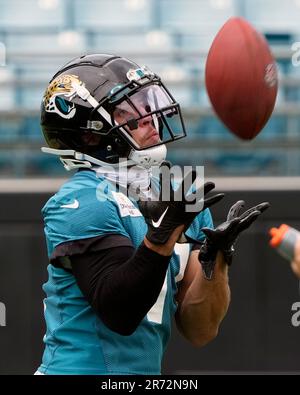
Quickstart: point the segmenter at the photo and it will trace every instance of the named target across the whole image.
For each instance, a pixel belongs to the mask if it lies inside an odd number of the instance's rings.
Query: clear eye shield
[[[186,135],[179,106],[161,85],[153,84],[144,87],[132,94],[125,94],[122,101],[115,105],[112,115],[113,126],[113,130],[118,130],[131,144],[136,150],[143,149],[173,141]]]

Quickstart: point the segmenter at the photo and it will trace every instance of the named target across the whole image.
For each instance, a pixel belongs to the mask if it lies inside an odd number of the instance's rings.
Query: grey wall
[[[246,199],[248,206],[268,199],[272,204],[272,208],[238,241],[236,258],[230,271],[232,303],[217,338],[205,348],[195,349],[179,336],[175,328],[164,362],[164,373],[192,373],[202,371],[300,371],[300,327],[293,327],[291,323],[292,312],[291,305],[300,300],[297,281],[290,271],[287,263],[268,247],[268,228],[286,222],[300,229],[299,191],[279,192],[251,192],[243,191],[228,193],[223,204],[213,210],[216,224],[225,217],[228,208],[235,200]],[[44,296],[41,286],[46,279],[47,258],[40,212],[41,207],[48,198],[49,194],[7,194],[0,194],[0,302],[5,303],[6,309],[6,327],[0,327],[0,374],[32,374],[39,365],[43,347],[42,338],[44,333],[43,310],[42,300]]]

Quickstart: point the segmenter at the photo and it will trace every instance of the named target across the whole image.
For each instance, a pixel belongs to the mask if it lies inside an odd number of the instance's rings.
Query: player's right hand
[[[191,204],[191,194],[183,191],[189,191],[193,184],[196,178],[196,171],[193,171],[186,176],[177,190],[174,190],[169,178],[167,180],[163,180],[160,174],[160,192],[158,200],[138,201],[139,208],[145,219],[148,226],[148,231],[146,236],[149,241],[155,244],[165,244],[175,229],[180,225],[184,225],[184,231],[188,228],[196,216],[205,209],[220,201],[225,195],[221,193],[208,198],[206,196],[211,190],[215,188],[215,184],[211,182],[207,182],[193,193],[193,196],[203,196],[198,202],[198,210],[191,212],[186,212],[186,206]],[[167,181],[170,192],[170,198],[167,202],[163,200],[163,190]]]

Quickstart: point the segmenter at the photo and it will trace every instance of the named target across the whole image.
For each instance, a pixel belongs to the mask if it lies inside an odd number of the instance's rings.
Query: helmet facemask
[[[166,91],[163,87],[157,84],[152,84],[141,88],[134,93],[125,95],[125,98],[114,105],[112,116],[113,127],[110,132],[116,131],[123,136],[133,149],[138,150],[143,150],[171,142],[183,137],[186,135],[179,106]]]

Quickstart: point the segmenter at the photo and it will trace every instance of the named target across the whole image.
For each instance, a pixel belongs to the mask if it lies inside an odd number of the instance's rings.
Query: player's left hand
[[[201,247],[199,255],[199,260],[202,266],[205,278],[210,280],[212,277],[217,254],[218,251],[222,251],[226,264],[231,265],[234,251],[234,245],[240,233],[249,228],[254,221],[267,209],[271,206],[268,202],[261,203],[249,209],[240,215],[245,203],[244,201],[238,201],[229,210],[226,221],[220,225],[215,229],[203,228],[202,230],[206,237],[205,241]]]

